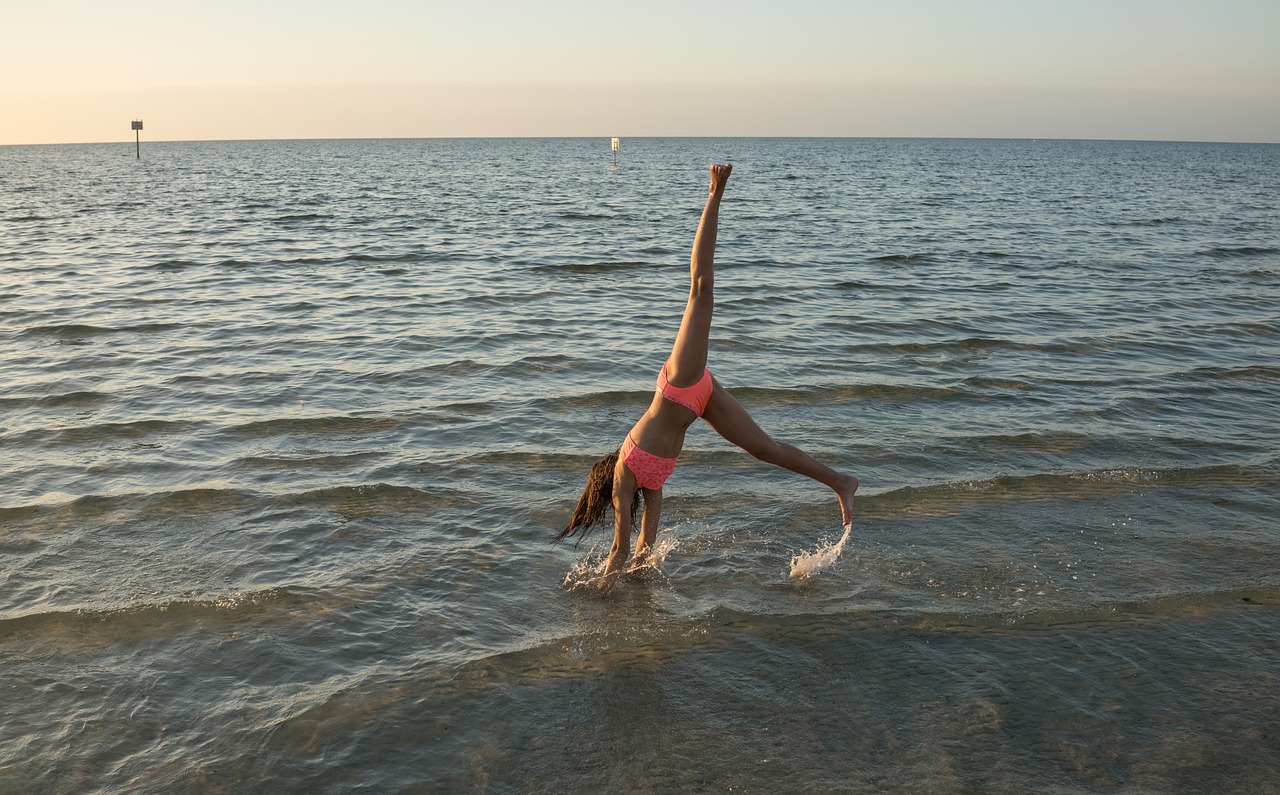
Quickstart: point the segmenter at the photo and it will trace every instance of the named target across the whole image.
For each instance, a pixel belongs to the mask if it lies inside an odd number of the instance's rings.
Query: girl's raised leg
[[[858,479],[835,471],[795,446],[772,439],[751,417],[732,395],[713,379],[713,392],[702,417],[718,434],[758,459],[806,476],[824,484],[836,492],[840,504],[843,524],[849,526],[853,517],[853,500],[859,485]]]
[[[732,165],[711,165],[709,194],[695,238],[691,255],[690,280],[690,295],[673,348],[667,373],[668,380],[675,386],[691,386],[700,380],[706,367],[709,334],[714,306],[714,256],[718,226],[719,207],[732,169]]]

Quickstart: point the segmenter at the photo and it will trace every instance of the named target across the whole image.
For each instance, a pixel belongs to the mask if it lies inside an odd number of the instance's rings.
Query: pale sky
[[[130,119],[145,119],[144,140],[364,137],[733,135],[1117,138],[1280,142],[1280,3],[1276,0],[1054,0],[875,0],[636,0],[462,0],[446,3],[423,0],[233,0],[196,4],[175,0],[0,0],[0,144],[131,140]]]

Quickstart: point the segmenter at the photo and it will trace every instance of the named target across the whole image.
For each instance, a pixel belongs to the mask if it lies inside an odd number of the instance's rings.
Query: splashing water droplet
[[[561,586],[570,590],[582,588],[595,584],[603,574],[607,560],[607,554],[593,547],[586,556],[577,562],[566,574]]]
[[[790,577],[794,579],[799,578],[808,578],[820,570],[834,564],[839,558],[845,544],[851,535],[852,523],[843,526],[843,534],[838,541],[834,543],[828,542],[820,546],[812,552],[802,552],[793,557],[790,564]]]

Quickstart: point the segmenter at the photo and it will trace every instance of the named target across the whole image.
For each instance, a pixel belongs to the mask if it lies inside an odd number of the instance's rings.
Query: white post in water
[[[617,153],[619,150],[619,138],[613,136],[612,143],[613,161],[615,167],[617,163]]]
[[[131,127],[135,134],[136,156],[140,160],[140,132],[143,128],[143,120],[132,120]]]

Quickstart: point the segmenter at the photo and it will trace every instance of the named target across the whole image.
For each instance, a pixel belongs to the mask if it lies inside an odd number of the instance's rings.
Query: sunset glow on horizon
[[[1263,2],[1088,2],[1065,6],[1007,2],[882,4],[805,0],[782,4],[759,2],[649,3],[642,6],[563,0],[553,3],[480,2],[468,5],[377,0],[360,8],[332,2],[228,2],[213,8],[176,7],[153,0],[113,6],[76,0],[54,0],[9,9],[0,55],[1,144],[127,140],[131,118],[144,118],[152,140],[360,137],[684,136],[709,135],[1118,138],[1280,142],[1280,5]]]

